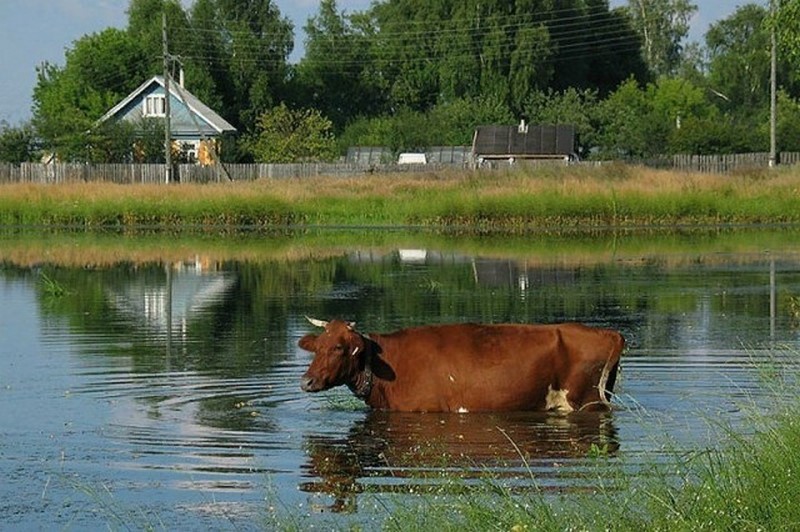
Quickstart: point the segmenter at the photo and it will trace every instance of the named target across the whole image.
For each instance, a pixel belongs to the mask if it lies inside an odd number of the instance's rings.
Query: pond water
[[[634,475],[638,465],[669,459],[671,453],[720,445],[720,426],[747,433],[749,408],[769,409],[768,368],[797,358],[800,343],[800,247],[792,235],[767,249],[742,251],[703,245],[608,254],[582,254],[580,244],[568,254],[543,254],[516,242],[513,251],[474,252],[475,246],[411,247],[363,246],[266,258],[243,256],[216,258],[199,244],[181,261],[96,260],[60,261],[41,251],[37,258],[15,259],[19,252],[0,247],[0,474],[0,523],[13,529],[130,527],[262,529],[288,520],[303,527],[383,523],[388,508],[444,482],[445,473],[471,482],[487,472],[519,489],[543,489],[563,493],[591,487],[591,477],[581,474],[598,459],[621,461]],[[298,382],[310,359],[296,342],[313,328],[303,317],[354,319],[362,332],[384,332],[411,325],[453,322],[580,322],[619,329],[628,341],[612,414],[560,416],[541,414],[397,414],[368,412],[343,389],[312,395],[302,393]]]

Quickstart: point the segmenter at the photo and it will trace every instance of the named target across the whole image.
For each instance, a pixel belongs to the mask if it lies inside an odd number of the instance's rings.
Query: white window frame
[[[166,117],[166,107],[165,96],[162,94],[153,94],[145,97],[142,109],[144,117]]]

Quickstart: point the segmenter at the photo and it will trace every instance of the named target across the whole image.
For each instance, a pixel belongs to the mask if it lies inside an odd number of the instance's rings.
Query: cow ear
[[[299,340],[298,345],[303,349],[307,351],[314,352],[316,347],[317,336],[312,334],[307,334]]]

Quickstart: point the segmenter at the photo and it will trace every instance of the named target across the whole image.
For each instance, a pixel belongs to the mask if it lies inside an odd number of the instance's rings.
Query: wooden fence
[[[424,165],[321,163],[287,164],[266,164],[262,163],[204,166],[184,164],[174,166],[173,180],[183,183],[207,183],[235,181],[250,181],[258,179],[283,179],[325,176],[355,177],[361,175],[407,172],[433,172],[448,168],[468,168],[468,164],[430,164]],[[57,163],[52,164],[26,163],[18,164],[0,163],[0,184],[13,183],[111,182],[125,184],[166,182],[166,167],[162,164],[105,164]],[[684,171],[726,173],[737,170],[768,167],[769,154],[765,152],[727,155],[678,155],[645,161],[636,161],[641,164]],[[784,165],[800,164],[800,152],[781,152],[779,156],[779,164]]]
[[[317,176],[330,176],[349,177],[371,174],[435,171],[454,166],[441,164],[415,165],[399,165],[395,164],[377,165],[307,163],[303,164],[244,164],[203,166],[188,164],[174,165],[172,180],[183,183],[207,183],[264,179],[278,179],[305,178]],[[107,182],[124,184],[147,183],[166,183],[166,166],[162,164],[103,164],[57,163],[49,164],[31,163],[13,164],[0,162],[0,183],[40,183]]]
[[[765,152],[752,153],[715,155],[676,155],[672,157],[671,168],[683,171],[718,173],[727,173],[733,171],[769,167],[769,153]],[[783,152],[778,155],[778,162],[782,165],[792,165],[800,162],[800,152]]]

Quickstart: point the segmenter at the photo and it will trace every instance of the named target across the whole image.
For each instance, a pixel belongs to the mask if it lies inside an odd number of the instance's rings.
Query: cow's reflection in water
[[[319,511],[356,512],[359,493],[406,493],[441,489],[446,478],[456,477],[468,481],[480,478],[513,479],[519,487],[570,489],[576,472],[562,474],[564,466],[589,456],[613,456],[619,448],[612,414],[605,412],[578,412],[566,416],[532,412],[455,414],[451,413],[422,414],[372,411],[354,425],[345,438],[309,434],[305,439],[308,458],[303,474],[314,479],[301,483],[300,489],[308,493],[323,494],[333,499],[330,504],[315,505]]]

